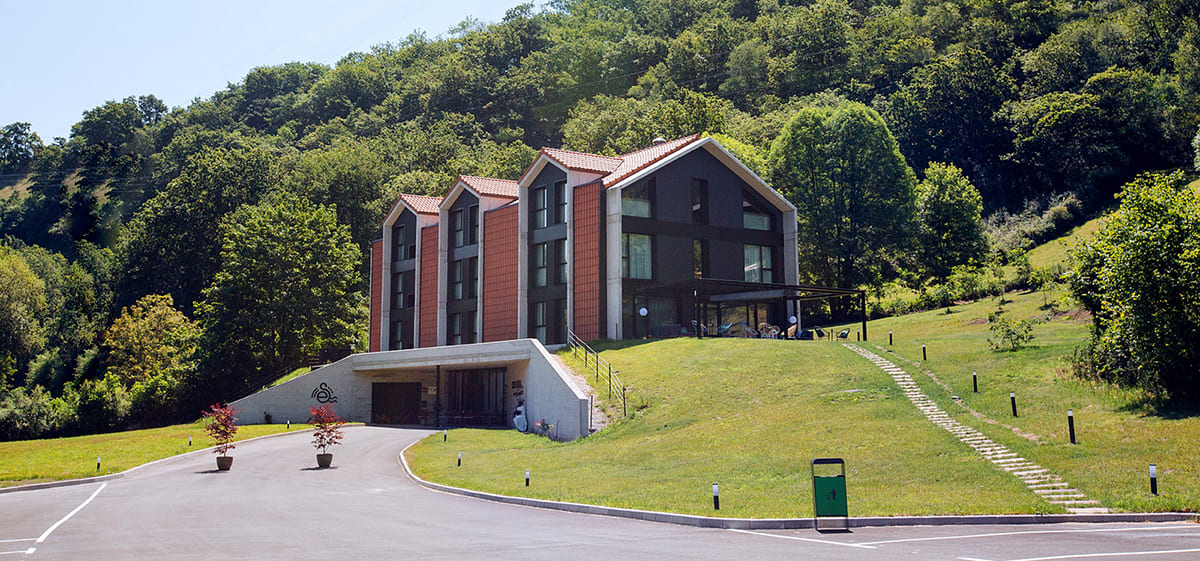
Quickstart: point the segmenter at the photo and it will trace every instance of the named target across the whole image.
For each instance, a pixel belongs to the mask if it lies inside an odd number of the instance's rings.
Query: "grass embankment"
[[[602,353],[619,368],[624,382],[634,388],[631,401],[648,407],[590,437],[569,444],[511,431],[455,430],[445,445],[438,436],[413,447],[409,457],[413,469],[422,477],[442,483],[497,493],[631,508],[734,517],[803,517],[812,515],[810,461],[821,456],[846,459],[851,513],[857,515],[1031,512],[1057,510],[1024,490],[1016,479],[997,470],[946,432],[926,421],[882,370],[834,342],[715,339],[677,339],[639,344]],[[721,511],[711,508],[711,483],[721,484]],[[524,469],[531,469],[532,486],[524,488]],[[456,467],[456,454],[463,451],[463,468]]]
[[[927,376],[913,376],[926,392],[960,421],[976,427],[1031,460],[1056,473],[1105,506],[1124,511],[1199,511],[1200,503],[1200,411],[1157,408],[1142,392],[1074,378],[1067,365],[1067,357],[1089,337],[1090,318],[1053,312],[1044,305],[1062,294],[1007,294],[1003,300],[995,298],[952,308],[948,315],[944,309],[870,322],[871,346],[889,350],[911,362],[896,361],[907,367],[921,359],[921,343],[927,344],[928,360],[920,367],[930,371],[949,387],[948,392]],[[1017,320],[1040,319],[1029,347],[1017,351],[997,352],[989,349],[987,315],[1002,309],[1002,315]],[[1160,496],[1149,495],[1148,465],[1158,465]],[[965,405],[997,423],[983,422],[964,408],[953,405],[949,395],[959,395]],[[1069,444],[1067,409],[1074,411],[1078,445]],[[1019,417],[1011,417],[1010,390],[1016,394]],[[980,393],[972,393],[971,371],[978,371]],[[887,331],[892,330],[895,346],[887,346]],[[1018,429],[1025,437],[1000,424]]]
[[[201,449],[211,445],[200,421],[195,423],[143,430],[55,439],[6,442],[0,442],[0,456],[5,459],[0,465],[0,488],[48,481],[74,479],[116,473],[153,461]],[[261,436],[289,431],[285,424],[240,426],[237,435],[238,441]],[[312,430],[310,425],[292,424],[290,431]],[[96,457],[101,457],[101,470],[96,470]],[[189,437],[193,439],[192,447],[187,446]]]

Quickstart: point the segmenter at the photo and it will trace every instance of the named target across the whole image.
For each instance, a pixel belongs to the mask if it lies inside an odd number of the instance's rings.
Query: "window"
[[[463,344],[463,319],[462,314],[456,313],[450,315],[450,344],[454,345]]]
[[[467,298],[477,298],[479,281],[478,274],[478,257],[473,257],[465,260],[467,269],[466,273],[467,277]]]
[[[531,280],[534,287],[545,287],[548,283],[548,268],[547,243],[541,243],[533,246],[531,258],[532,276]]]
[[[548,226],[548,211],[547,188],[543,186],[539,186],[533,190],[532,199],[533,203],[532,214],[532,229],[540,229]]]
[[[555,278],[555,283],[559,285],[568,283],[568,270],[566,246],[566,239],[558,239],[553,241],[555,255],[557,264]]]
[[[467,343],[473,343],[477,341],[476,324],[476,310],[471,310],[462,314],[463,320],[463,333],[462,342]]]
[[[745,281],[750,282],[762,282],[769,283],[774,282],[771,248],[772,247],[746,244],[744,248]]]
[[[745,229],[762,230],[766,231],[771,229],[771,222],[770,215],[765,212],[753,201],[745,194],[743,194],[743,225]]]
[[[623,234],[622,247],[622,273],[624,278],[641,279],[652,279],[652,243],[650,235],[640,234]]]
[[[392,234],[393,232],[392,248],[394,261],[400,261],[406,259],[408,251],[407,242],[407,233],[404,225],[398,225],[393,227]]]
[[[399,309],[405,307],[404,280],[404,273],[394,273],[392,281],[392,309]]]
[[[652,197],[655,185],[655,180],[651,179],[644,183],[640,183],[627,187],[622,190],[622,215],[627,216],[650,218],[653,216]]]
[[[467,245],[473,245],[478,243],[479,221],[479,205],[473,205],[467,209],[469,225]]]
[[[692,211],[692,224],[708,224],[708,182],[702,179],[694,178],[691,181]]]
[[[536,338],[544,344],[547,342],[547,317],[546,302],[534,302],[532,312],[531,335]]]
[[[401,321],[394,321],[390,323],[390,341],[389,350],[398,350],[404,348],[404,343],[402,331],[403,326]]]
[[[693,241],[693,258],[694,278],[709,277],[708,240],[703,240],[697,239]]]
[[[556,306],[555,343],[562,343],[567,337],[567,317],[568,307],[566,299],[558,299],[555,304]]]
[[[465,281],[466,277],[465,273],[466,263],[467,260],[457,260],[452,263],[449,271],[450,281],[450,289],[449,300],[460,300],[464,298]]]
[[[554,199],[555,203],[554,224],[562,224],[566,223],[567,204],[566,193],[566,181],[562,181],[554,183]]]
[[[451,211],[450,217],[453,247],[460,247],[464,246],[466,242],[464,217],[462,208]]]

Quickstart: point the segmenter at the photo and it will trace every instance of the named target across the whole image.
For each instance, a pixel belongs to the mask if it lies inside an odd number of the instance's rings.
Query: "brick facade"
[[[518,327],[519,306],[518,301],[519,244],[513,242],[518,236],[519,206],[514,204],[490,211],[485,214],[484,248],[483,299],[483,317],[482,342],[509,340],[519,338]]]
[[[599,338],[603,332],[602,325],[601,293],[604,289],[601,272],[601,244],[600,231],[604,224],[600,202],[604,190],[600,181],[575,187],[573,194],[572,231],[574,249],[572,267],[574,311],[574,324],[572,329],[577,336],[586,341]]]
[[[372,243],[370,265],[371,269],[369,331],[369,352],[376,352],[381,350],[381,315],[383,298],[382,289],[382,283],[386,273],[384,269],[385,261],[383,255],[383,240],[377,240]]]
[[[418,336],[419,347],[437,347],[438,320],[438,225],[422,228],[420,253],[421,269],[420,277],[419,328],[420,332]]]

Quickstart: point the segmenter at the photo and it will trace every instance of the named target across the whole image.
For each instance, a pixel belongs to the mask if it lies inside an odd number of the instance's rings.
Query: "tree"
[[[32,162],[42,147],[42,142],[39,136],[31,130],[31,124],[26,122],[17,122],[4,126],[0,131],[0,173],[10,173],[25,170]]]
[[[852,288],[879,282],[883,260],[895,258],[910,245],[913,221],[915,176],[900,153],[896,141],[877,112],[857,102],[843,101],[832,107],[808,107],[800,110],[788,123],[771,149],[772,183],[797,206],[801,272],[810,281],[829,286]]]
[[[200,332],[198,326],[173,307],[173,301],[169,295],[149,295],[123,310],[121,314],[107,330],[104,337],[105,346],[108,350],[108,375],[116,377],[130,392],[133,417],[145,424],[154,424],[171,421],[177,412],[178,393],[182,381],[191,372]]]
[[[304,356],[326,345],[353,346],[362,317],[362,297],[354,288],[358,284],[361,253],[351,240],[348,227],[337,224],[335,207],[316,205],[285,191],[259,204],[242,207],[222,221],[221,267],[210,286],[205,289],[198,313],[204,336],[208,368],[219,369],[229,379],[216,379],[218,391],[241,392],[286,368],[301,364]]]
[[[18,368],[33,355],[40,351],[46,342],[41,319],[47,305],[44,282],[37,276],[20,253],[4,246],[0,246],[0,394],[8,389]]]
[[[1142,388],[1162,398],[1194,399],[1200,395],[1200,351],[1194,344],[1200,334],[1200,195],[1188,187],[1182,171],[1167,175],[1143,175],[1124,187],[1119,208],[1110,216],[1094,239],[1081,245],[1071,256],[1074,266],[1070,289],[1093,316],[1093,332],[1089,357],[1094,372],[1103,379]]]
[[[961,265],[981,260],[987,250],[981,219],[983,204],[979,192],[963,174],[961,170],[951,164],[932,162],[925,171],[925,178],[916,186],[918,233],[922,266],[926,275],[938,279],[945,279],[956,265]]]
[[[1005,157],[1027,168],[1028,180],[1039,193],[1060,190],[1091,189],[1112,179],[1128,162],[1119,148],[1116,127],[1110,116],[1101,109],[1099,96],[1087,93],[1055,92],[1031,99],[1007,103],[996,116],[1006,122],[1014,136],[1013,152]]]

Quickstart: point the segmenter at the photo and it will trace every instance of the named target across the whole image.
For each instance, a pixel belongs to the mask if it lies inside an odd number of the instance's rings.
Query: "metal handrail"
[[[600,383],[601,378],[604,378],[608,385],[608,399],[612,400],[614,387],[618,390],[621,403],[623,416],[627,416],[626,389],[619,378],[618,371],[614,370],[611,363],[602,357],[572,331],[568,329],[568,344],[571,348],[575,358],[579,359],[579,352],[583,350],[583,360],[585,369],[594,369],[596,384]]]

